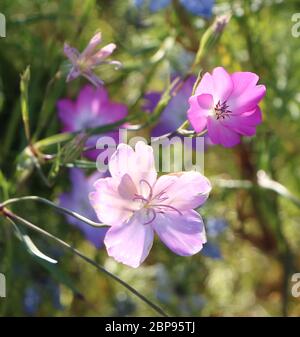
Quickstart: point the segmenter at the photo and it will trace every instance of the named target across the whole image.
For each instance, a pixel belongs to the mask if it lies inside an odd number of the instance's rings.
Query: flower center
[[[141,194],[135,194],[134,198],[132,199],[135,201],[139,200],[143,203],[141,209],[146,209],[149,220],[144,225],[152,223],[155,219],[158,213],[164,214],[167,211],[174,211],[178,213],[180,215],[182,215],[181,211],[176,208],[173,206],[163,203],[164,202],[169,198],[165,191],[164,190],[158,193],[157,195],[153,196],[153,189],[149,182],[145,180],[141,180],[140,183],[141,189],[143,189],[143,185],[147,186],[149,190],[148,194],[146,197]]]
[[[216,117],[217,120],[221,119],[225,119],[225,117],[230,117],[232,111],[229,110],[229,106],[227,105],[227,101],[225,101],[221,103],[220,100],[219,100],[214,109]]]

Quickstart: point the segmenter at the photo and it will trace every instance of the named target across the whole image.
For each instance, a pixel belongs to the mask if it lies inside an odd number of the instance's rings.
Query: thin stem
[[[5,216],[13,220],[20,222],[28,228],[44,236],[53,240],[61,246],[68,249],[88,263],[94,266],[95,268],[104,273],[116,281],[127,289],[151,307],[151,308],[164,317],[168,317],[168,315],[158,306],[141,294],[135,289],[128,284],[117,276],[113,274],[97,263],[69,244],[46,231],[40,228],[28,221],[6,209],[2,209]]]
[[[174,131],[163,135],[158,137],[153,137],[153,140],[151,140],[151,143],[162,141],[162,140],[176,136],[176,135],[181,136],[185,136],[193,138],[198,137],[204,136],[207,132],[207,130],[206,129],[199,133],[194,132],[196,131],[190,130],[186,130],[189,124],[188,120],[186,120],[179,128]]]
[[[50,137],[35,142],[34,147],[38,149],[40,149],[49,146],[54,145],[71,140],[73,137],[83,132],[80,129],[79,131],[67,132],[50,136]],[[96,134],[101,134],[107,132],[112,131],[124,124],[124,123],[129,122],[139,117],[139,114],[132,114],[118,121],[113,123],[107,124],[93,128],[89,128],[85,130],[85,131],[89,137],[90,136]]]
[[[75,212],[65,208],[61,207],[47,199],[36,196],[24,196],[26,197],[15,198],[7,200],[1,204],[0,203],[0,208],[2,208],[8,205],[19,202],[28,200],[37,201],[43,203],[71,216],[80,220],[86,223],[91,226],[96,227],[107,227],[107,225],[100,223],[95,222]]]

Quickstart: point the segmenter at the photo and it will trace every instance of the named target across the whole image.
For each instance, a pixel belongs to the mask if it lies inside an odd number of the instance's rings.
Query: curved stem
[[[100,271],[104,273],[116,281],[127,289],[132,293],[142,300],[142,301],[148,305],[159,314],[164,317],[168,317],[168,315],[158,306],[141,294],[135,289],[128,284],[117,276],[113,274],[100,265],[66,242],[58,238],[50,233],[46,231],[17,215],[6,209],[3,209],[3,212],[6,217],[21,223],[30,229],[44,236],[53,240],[62,247],[66,248],[71,251],[85,261],[93,266]]]
[[[174,131],[163,135],[158,137],[152,137],[151,143],[158,142],[168,138],[173,137],[177,135],[181,136],[185,136],[193,138],[198,137],[204,136],[207,132],[207,129],[206,129],[199,133],[194,132],[196,131],[190,130],[186,130],[186,127],[188,127],[189,123],[188,121],[185,121],[179,128]]]
[[[0,205],[0,209],[8,205],[19,202],[28,200],[37,201],[45,204],[58,210],[82,221],[93,227],[107,227],[107,225],[100,223],[95,222],[75,212],[65,208],[61,207],[47,199],[36,196],[26,196],[24,197],[16,198],[7,200],[1,204]]]

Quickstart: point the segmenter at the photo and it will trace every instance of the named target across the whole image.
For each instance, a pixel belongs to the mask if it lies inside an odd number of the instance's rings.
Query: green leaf
[[[61,155],[61,161],[63,164],[67,163],[72,162],[77,159],[81,154],[84,148],[86,142],[88,138],[88,135],[82,134],[80,134],[73,139],[62,148]]]
[[[57,155],[53,163],[50,171],[48,176],[51,181],[52,183],[58,175],[61,166],[66,166],[66,164],[74,162],[81,154],[84,148],[86,141],[88,137],[87,135],[82,135],[82,134],[77,136],[61,148],[61,150],[59,146],[58,147]]]
[[[9,183],[5,177],[1,170],[0,171],[0,184],[1,192],[2,190],[1,196],[3,200],[8,199],[9,195]]]
[[[47,256],[38,249],[28,235],[16,225],[16,223],[10,219],[9,220],[12,224],[16,234],[18,238],[24,245],[34,260],[38,263],[50,273],[59,283],[63,284],[67,287],[80,299],[84,299],[84,297],[76,287],[71,279],[61,270],[58,267],[57,261]]]
[[[57,261],[49,257],[40,251],[35,245],[31,239],[28,235],[23,235],[23,240],[31,254],[35,255],[37,257],[46,261],[50,263],[56,264],[57,262]]]
[[[60,144],[58,144],[57,149],[57,154],[56,158],[55,158],[49,173],[48,177],[51,183],[52,182],[53,182],[57,176],[59,172],[61,161],[61,149]]]
[[[30,68],[29,65],[21,76],[20,88],[21,94],[21,110],[23,122],[25,130],[25,134],[28,142],[30,142],[31,137],[30,132],[29,117],[28,96],[28,89],[30,78]]]
[[[25,246],[28,252],[32,255],[47,262],[55,264],[57,263],[57,261],[49,257],[40,251],[33,242],[29,236],[25,233],[12,221],[11,222],[15,230],[16,234],[19,239]]]

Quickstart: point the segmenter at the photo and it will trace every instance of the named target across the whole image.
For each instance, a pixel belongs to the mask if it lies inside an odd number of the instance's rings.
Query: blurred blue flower
[[[180,0],[181,4],[191,13],[198,16],[202,16],[208,18],[210,18],[212,15],[212,9],[214,4],[214,0]]]
[[[228,225],[228,224],[225,219],[221,218],[208,218],[207,220],[206,227],[207,235],[212,238],[215,238],[223,232],[225,232],[224,231]]]
[[[222,234],[228,225],[228,224],[225,219],[221,218],[208,218],[206,222],[206,230],[208,241],[208,242],[204,244],[202,251],[201,249],[201,254],[202,254],[213,259],[222,259],[222,254],[219,246],[216,241],[219,235]]]
[[[60,300],[60,289],[58,284],[54,282],[50,279],[45,280],[40,282],[26,288],[23,300],[23,305],[24,311],[27,315],[34,316],[38,311],[43,299],[47,296],[50,296],[51,301],[54,308],[58,310],[62,310],[62,306]]]
[[[186,10],[195,15],[210,18],[212,14],[212,9],[214,4],[214,0],[180,0],[181,5],[185,7]],[[140,8],[140,7],[144,7],[148,8],[151,12],[156,12],[168,6],[171,2],[171,0],[132,0],[134,1],[134,5]]]
[[[41,301],[41,297],[39,291],[35,287],[31,286],[26,288],[24,297],[23,301],[23,305],[25,313],[31,316],[35,315],[39,308]]]
[[[205,243],[201,252],[203,255],[209,257],[213,259],[222,259],[222,254],[220,249],[218,245],[211,242],[207,242],[206,245]]]
[[[86,177],[83,171],[77,168],[70,169],[71,190],[70,192],[61,194],[60,197],[60,206],[69,209],[78,213],[88,218],[93,221],[98,221],[97,217],[89,201],[88,196],[91,191],[92,191],[94,182],[100,178],[104,176],[97,171],[90,176]],[[96,248],[100,248],[103,244],[104,237],[107,231],[107,228],[96,228],[89,225],[71,216],[67,215],[66,218],[69,223],[75,226],[81,230],[85,236],[87,240],[91,242]]]
[[[62,310],[63,308],[63,306],[60,299],[61,296],[59,284],[49,281],[47,284],[47,286],[48,290],[51,295],[52,299],[52,304],[54,308],[58,310]]]

